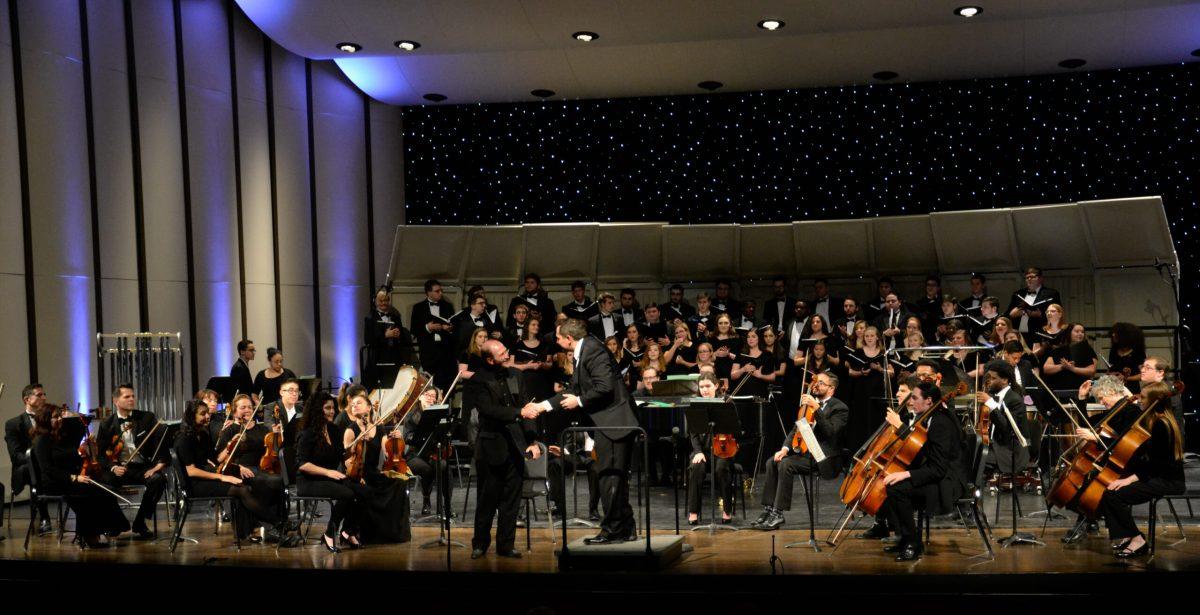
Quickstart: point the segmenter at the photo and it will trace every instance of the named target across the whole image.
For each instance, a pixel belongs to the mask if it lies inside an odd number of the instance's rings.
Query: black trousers
[[[166,485],[165,468],[157,472],[147,480],[143,475],[151,468],[153,464],[141,463],[129,463],[123,476],[118,476],[110,470],[104,474],[100,481],[111,487],[116,488],[132,485],[144,485],[146,488],[141,501],[133,523],[134,528],[144,524],[146,519],[152,516],[165,490]]]
[[[440,471],[447,493],[443,500],[449,500],[452,496],[453,485],[450,479],[448,463],[444,460],[430,461],[417,455],[406,460],[412,473],[420,477],[421,489],[424,499],[428,500],[438,479],[434,471]]]
[[[496,544],[498,552],[512,552],[515,546],[516,525],[520,501],[523,468],[513,461],[497,465],[492,465],[476,459],[476,470],[478,474],[477,493],[477,505],[474,522],[473,549],[487,550],[491,541],[492,519],[498,515],[496,534]]]
[[[366,500],[369,490],[366,485],[350,479],[339,481],[316,478],[307,478],[303,474],[298,484],[298,495],[305,496],[334,498],[325,536],[337,537],[339,529],[353,535],[358,533]]]
[[[702,495],[705,475],[707,475],[708,461],[700,463],[689,463],[687,471],[687,513],[700,514],[702,506]],[[722,498],[724,511],[728,514],[734,514],[734,505],[732,499],[734,490],[731,478],[733,459],[715,458],[714,471],[718,495]],[[712,454],[706,454],[707,461]],[[689,457],[694,456],[694,451]]]
[[[235,533],[242,540],[251,534],[257,522],[274,525],[280,523],[280,510],[255,495],[254,490],[249,481],[239,485],[231,484],[216,480],[200,479],[191,479],[191,495],[198,497],[211,497],[228,496],[236,498],[239,504],[235,509],[233,520]]]
[[[905,480],[886,487],[887,496],[883,506],[891,528],[896,531],[900,538],[907,541],[914,540],[917,534],[916,522],[914,516],[915,510],[924,508],[925,502],[925,496],[922,490],[913,487],[911,480]]]
[[[816,474],[819,466],[811,454],[806,453],[802,455],[788,455],[778,462],[771,460],[766,463],[766,476],[763,489],[762,506],[769,506],[781,511],[787,511],[791,509],[795,477],[802,474]]]
[[[1183,481],[1173,481],[1157,478],[1137,481],[1117,490],[1108,490],[1104,492],[1099,507],[1108,528],[1110,539],[1116,540],[1133,537],[1140,534],[1132,514],[1132,506],[1144,503],[1161,496],[1184,493],[1185,487]]]
[[[78,483],[72,483],[66,493],[67,503],[76,516],[76,531],[80,536],[93,537],[103,534],[114,536],[129,530],[130,524],[123,514],[115,497],[94,486]]]
[[[595,464],[598,475],[598,483],[603,510],[601,525],[601,534],[622,537],[635,535],[636,528],[633,510],[629,502],[629,484],[628,475],[633,448],[636,438],[636,431],[618,439],[613,439],[603,432],[597,431],[595,437],[595,450],[598,458]]]
[[[570,454],[563,457],[551,457],[548,464],[547,470],[550,487],[550,497],[555,506],[566,514],[567,507],[566,488],[566,479],[568,475],[574,474],[579,466],[585,467],[588,485],[588,512],[597,511],[600,499],[600,492],[598,476],[595,462],[589,458],[585,460],[580,460],[577,455]]]

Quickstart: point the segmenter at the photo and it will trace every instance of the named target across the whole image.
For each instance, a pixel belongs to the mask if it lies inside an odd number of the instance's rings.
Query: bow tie
[[[606,314],[602,315],[602,318],[607,319],[611,319],[613,318],[613,314],[609,313],[611,314]]]
[[[432,301],[427,301],[428,305],[431,306],[437,306],[438,304],[438,302]]]

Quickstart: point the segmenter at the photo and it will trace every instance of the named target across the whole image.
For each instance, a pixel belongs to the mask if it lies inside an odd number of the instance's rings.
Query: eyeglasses
[[[295,388],[289,388],[285,389],[281,389],[281,393],[299,393],[299,389]]]

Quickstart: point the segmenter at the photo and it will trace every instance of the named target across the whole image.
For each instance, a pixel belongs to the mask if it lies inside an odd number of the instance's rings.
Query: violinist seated
[[[185,406],[181,430],[174,443],[173,448],[191,483],[191,495],[198,497],[210,497],[229,496],[237,499],[239,504],[234,511],[234,530],[239,540],[247,540],[258,523],[267,527],[268,541],[280,541],[284,522],[281,508],[257,495],[245,478],[235,475],[218,473],[219,462],[214,459],[214,449],[209,433],[210,410],[204,402],[192,399]],[[287,541],[283,546],[294,546],[294,541]],[[246,469],[242,468],[240,473],[247,474]]]
[[[43,404],[38,410],[34,419],[32,454],[38,465],[41,482],[39,488],[42,494],[66,496],[68,506],[76,513],[76,532],[80,539],[80,548],[105,546],[101,536],[114,537],[129,529],[129,524],[120,509],[116,497],[95,485],[82,470],[84,464],[79,452],[81,440],[87,439],[87,427],[78,415],[59,407]]]
[[[112,398],[115,411],[100,423],[97,433],[97,444],[101,454],[101,464],[105,471],[99,481],[114,488],[130,485],[144,485],[145,489],[132,526],[133,533],[140,539],[148,539],[154,536],[145,521],[152,516],[165,489],[166,483],[164,470],[169,462],[169,453],[164,442],[167,429],[153,413],[137,410],[135,392],[131,385],[123,384],[113,389]]]
[[[374,543],[401,543],[411,540],[411,527],[407,485],[408,472],[400,473],[390,468],[380,469],[384,441],[401,438],[400,429],[387,430],[372,419],[372,405],[366,393],[362,392],[350,398],[347,409],[351,422],[342,435],[342,449],[346,451],[345,472],[352,481],[358,478],[365,489],[354,487],[364,505],[359,520],[360,535],[348,533],[343,538],[354,548],[368,541]]]
[[[838,383],[838,377],[829,371],[813,376],[810,392],[801,397],[801,410],[807,415],[811,410],[812,418],[810,425],[825,457],[819,464],[807,446],[797,448],[792,446],[798,434],[798,428],[794,427],[785,438],[785,443],[767,465],[762,501],[763,513],[752,523],[752,527],[765,530],[779,529],[785,522],[783,512],[790,510],[795,476],[799,474],[811,475],[818,472],[822,478],[834,478],[841,465],[841,449],[839,444],[842,433],[849,419],[849,407],[834,396]]]
[[[282,434],[283,428],[278,424],[270,427],[255,420],[255,410],[251,397],[245,394],[238,394],[231,402],[233,422],[220,432],[216,447],[216,462],[222,473],[240,478],[259,500],[267,505],[278,508],[276,519],[283,516],[283,479],[260,467],[266,451],[266,439],[272,434]],[[270,540],[278,536],[268,536]]]
[[[988,466],[994,465],[1001,474],[1011,474],[1025,468],[1030,460],[1027,446],[1022,446],[1013,431],[1006,414],[1011,415],[1021,433],[1027,435],[1028,429],[1024,391],[1015,382],[1014,369],[1004,360],[995,360],[986,365],[983,383],[985,390],[976,392],[977,401],[988,409],[988,437],[990,441]]]
[[[367,489],[361,480],[351,480],[340,469],[343,459],[345,428],[338,427],[327,415],[322,404],[323,412],[307,412],[303,414],[296,444],[297,476],[297,494],[303,497],[325,497],[333,500],[327,526],[322,538],[325,548],[334,554],[340,552],[339,538],[351,548],[358,548],[362,542],[357,538],[361,516],[367,496]],[[361,399],[369,406],[365,390],[355,389],[352,399]]]
[[[918,533],[914,516],[915,508],[924,508],[928,514],[938,514],[951,509],[964,489],[960,465],[962,447],[961,430],[957,420],[941,401],[941,392],[936,384],[922,381],[908,397],[908,411],[917,418],[933,409],[932,414],[927,420],[927,440],[907,470],[889,473],[882,479],[886,488],[886,497],[882,508],[886,513],[890,524],[899,534],[899,542],[884,547],[884,551],[897,553],[896,561],[911,561],[920,557],[924,549]]]
[[[1114,552],[1118,558],[1128,558],[1147,554],[1149,547],[1146,538],[1137,527],[1132,514],[1132,507],[1160,497],[1185,493],[1183,462],[1182,430],[1170,408],[1171,389],[1163,382],[1143,385],[1141,392],[1141,408],[1149,411],[1140,421],[1140,427],[1150,433],[1149,440],[1136,453],[1129,466],[1129,474],[1110,483],[1100,502],[1100,510],[1104,517]],[[1075,433],[1081,438],[1094,442],[1098,439],[1092,431],[1081,428]]]
[[[713,436],[706,434],[704,436],[690,435],[692,452],[687,470],[687,500],[689,525],[697,525],[702,504],[702,488],[706,471],[706,448],[712,453],[710,446]],[[714,456],[714,467],[713,471],[723,505],[722,516],[722,524],[731,523],[734,508],[731,472],[734,459]],[[698,380],[699,397],[704,398],[715,398],[720,384],[715,374],[703,373]]]
[[[435,472],[442,473],[441,480],[447,491],[443,500],[449,502],[452,498],[452,482],[449,475],[449,462],[436,450],[435,441],[423,442],[417,440],[417,426],[421,419],[423,408],[437,404],[440,393],[436,387],[431,386],[421,393],[419,406],[409,413],[401,429],[406,443],[405,457],[409,470],[415,475],[420,477],[423,500],[421,515],[426,517],[432,513],[431,498],[432,489],[438,482],[438,477]]]
[[[282,452],[286,461],[286,466],[293,480],[295,473],[295,442],[304,410],[304,405],[300,400],[300,385],[297,379],[287,379],[280,386],[280,400],[263,406],[263,423],[274,431],[274,426],[278,424],[282,425]]]
[[[46,394],[41,384],[34,383],[26,386],[22,389],[23,412],[5,422],[5,439],[11,463],[11,486],[14,495],[20,494],[29,482],[30,464],[28,453],[32,445],[32,433],[37,412],[46,402]],[[51,519],[44,501],[37,504],[42,521],[39,533],[46,533],[52,530]],[[3,496],[3,489],[0,489],[0,496]]]

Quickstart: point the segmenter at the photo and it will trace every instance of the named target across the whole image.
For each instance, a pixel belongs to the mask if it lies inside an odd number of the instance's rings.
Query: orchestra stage
[[[1182,508],[1187,540],[1182,540],[1170,516],[1164,513],[1158,526],[1157,554],[1127,562],[1114,559],[1103,535],[1094,535],[1079,545],[1065,546],[1059,540],[1063,530],[1053,526],[1044,535],[1046,546],[995,547],[995,559],[988,559],[977,534],[943,518],[934,526],[926,555],[915,563],[895,563],[876,540],[845,538],[836,550],[824,544],[820,553],[807,546],[784,549],[784,544],[807,541],[808,529],[719,531],[681,531],[689,548],[677,561],[659,571],[559,572],[554,550],[561,546],[560,529],[552,545],[544,522],[535,522],[527,552],[524,529],[517,530],[522,560],[501,559],[492,552],[480,560],[470,560],[468,548],[453,548],[448,572],[445,548],[421,548],[439,535],[435,526],[415,526],[411,543],[373,546],[332,555],[311,538],[307,545],[287,550],[255,544],[236,549],[227,523],[214,536],[212,517],[197,514],[184,533],[198,539],[198,544],[182,543],[173,555],[166,539],[156,543],[122,540],[116,548],[81,550],[70,544],[71,535],[59,546],[53,534],[33,538],[28,554],[21,549],[25,523],[16,518],[13,537],[0,544],[0,576],[7,581],[49,583],[83,574],[96,583],[135,578],[162,592],[182,581],[206,586],[250,578],[254,587],[286,586],[282,600],[306,604],[300,588],[312,583],[326,588],[357,587],[402,591],[407,603],[479,604],[494,612],[524,613],[538,605],[563,613],[603,612],[607,603],[667,608],[701,599],[716,606],[751,607],[787,603],[799,589],[807,600],[836,603],[850,596],[857,600],[919,593],[927,604],[963,605],[963,600],[988,596],[981,606],[1036,600],[1042,605],[1084,599],[1109,601],[1124,599],[1129,586],[1146,593],[1159,586],[1172,593],[1200,576],[1200,529]],[[469,528],[456,524],[451,538],[469,543]],[[591,535],[591,529],[569,529],[571,540]],[[1021,529],[1040,534],[1042,524],[1031,519]],[[1003,522],[992,530],[996,540],[1009,534]],[[674,529],[655,529],[656,534],[674,534]],[[772,547],[779,559],[771,566]],[[590,591],[584,601],[577,592]]]

